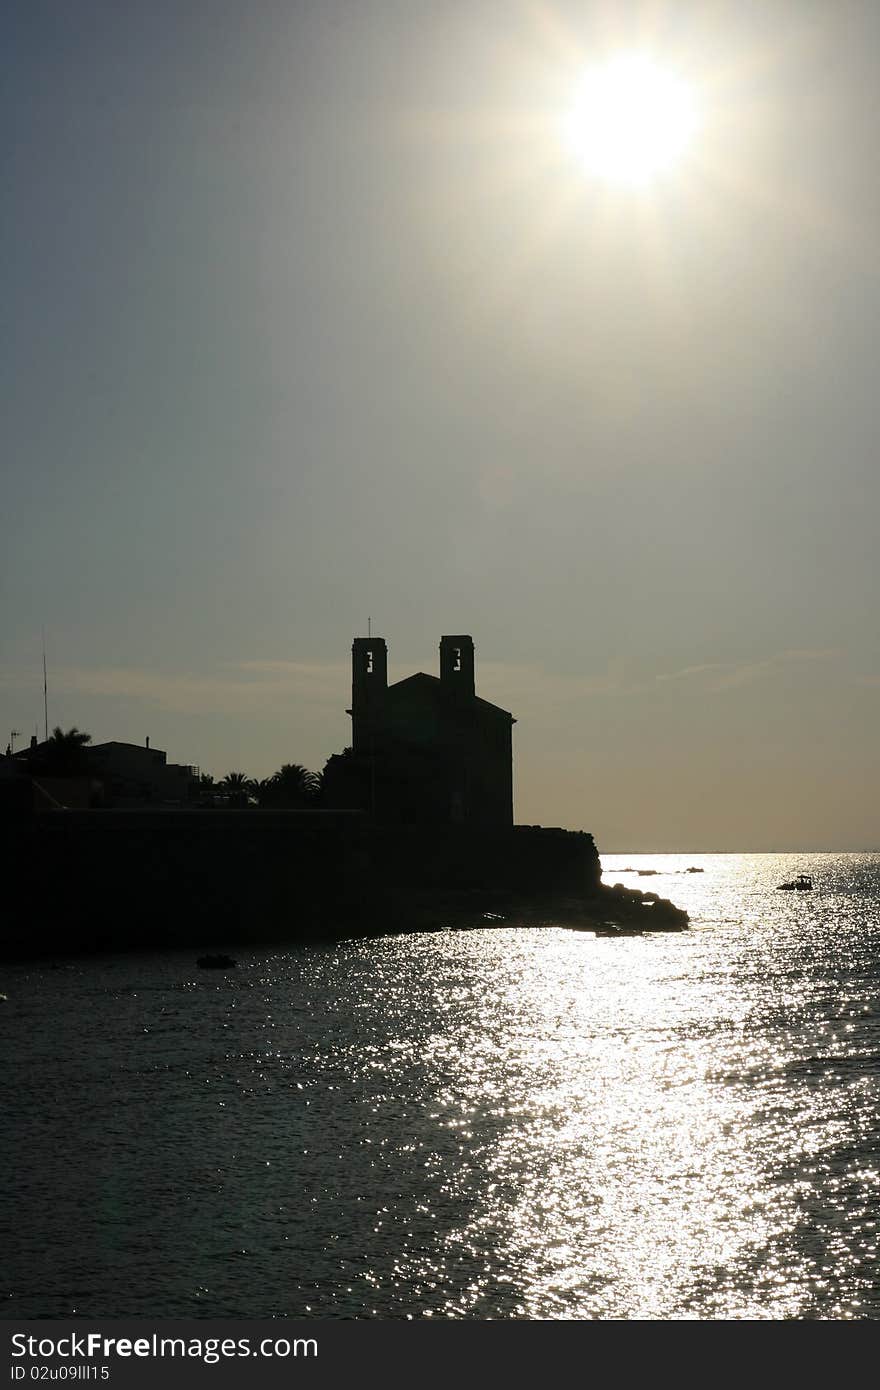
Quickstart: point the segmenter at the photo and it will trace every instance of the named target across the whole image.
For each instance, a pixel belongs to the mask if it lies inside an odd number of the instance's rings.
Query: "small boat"
[[[778,885],[778,891],[811,891],[813,888],[813,882],[811,877],[804,874],[800,874],[794,880]]]
[[[235,959],[225,954],[218,953],[216,954],[207,954],[199,957],[196,962],[199,967],[207,969],[227,969],[234,968],[238,965]]]

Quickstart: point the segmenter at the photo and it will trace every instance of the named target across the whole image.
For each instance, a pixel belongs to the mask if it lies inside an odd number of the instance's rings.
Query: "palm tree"
[[[259,784],[258,793],[261,806],[268,807],[302,809],[315,806],[320,798],[321,786],[321,777],[299,764],[285,764],[274,774]]]
[[[247,799],[256,789],[256,783],[244,773],[239,771],[230,771],[217,785],[219,790],[229,796],[231,805],[242,806],[247,805]]]
[[[42,771],[50,775],[61,776],[87,775],[89,768],[86,746],[91,742],[91,735],[78,730],[74,725],[66,733],[57,725],[48,740],[37,751],[37,761]]]

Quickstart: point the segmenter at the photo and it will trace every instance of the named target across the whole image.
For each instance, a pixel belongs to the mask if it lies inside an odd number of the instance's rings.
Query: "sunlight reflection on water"
[[[693,931],[614,940],[552,928],[404,936],[296,952],[239,953],[240,969],[220,979],[204,975],[181,953],[9,970],[2,1035],[17,1064],[0,1091],[12,1138],[18,1220],[4,1252],[6,1315],[168,1315],[602,1318],[877,1317],[878,1155],[875,1094],[880,1036],[876,942],[877,856],[621,856],[605,861],[606,879],[652,889],[689,908]],[[812,895],[775,894],[775,884],[803,869],[817,878]]]

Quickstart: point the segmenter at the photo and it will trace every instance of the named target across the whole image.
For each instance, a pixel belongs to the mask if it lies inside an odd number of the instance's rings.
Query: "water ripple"
[[[514,1318],[876,1318],[880,1310],[875,1274],[880,1197],[876,1095],[880,1039],[876,856],[657,856],[624,862],[657,870],[655,886],[692,912],[692,932],[612,941],[554,928],[403,936],[301,951],[241,952],[236,973],[207,981],[181,953],[9,968],[0,1035],[12,1060],[0,1079],[15,1215],[4,1238],[5,1316],[280,1316]],[[801,871],[812,872],[818,889],[806,902],[775,892],[775,884]]]

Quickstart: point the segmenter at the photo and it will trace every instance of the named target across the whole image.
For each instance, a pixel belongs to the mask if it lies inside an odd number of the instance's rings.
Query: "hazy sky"
[[[880,6],[873,0],[706,0],[702,3],[467,0],[6,0],[1,87],[5,209],[0,252],[4,434],[0,734],[42,732],[41,626],[49,649],[49,723],[165,748],[171,760],[264,776],[288,760],[316,767],[349,742],[350,643],[368,624],[389,642],[390,679],[437,668],[441,633],[474,634],[478,692],[515,713],[516,819],[593,830],[601,850],[880,847],[877,584],[880,267]],[[688,159],[650,188],[613,188],[586,173],[562,136],[580,72],[602,55],[645,49],[692,82],[703,116]]]

